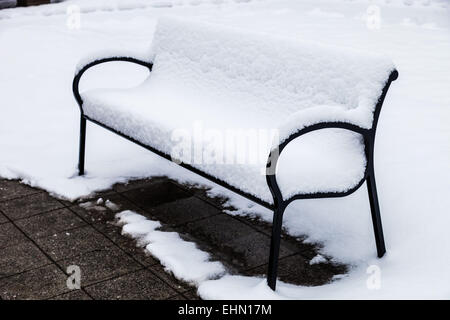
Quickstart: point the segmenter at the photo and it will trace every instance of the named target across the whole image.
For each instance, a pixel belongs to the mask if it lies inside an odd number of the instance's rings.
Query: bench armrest
[[[278,128],[278,141],[274,141],[272,149],[277,148],[281,145],[286,144],[295,137],[314,130],[328,128],[326,127],[334,128],[339,127],[362,133],[368,131],[372,126],[373,116],[367,113],[363,115],[358,109],[348,110],[344,110],[337,106],[330,106],[324,105],[302,110],[291,114],[287,120],[282,123]]]
[[[279,137],[273,143],[269,157],[266,166],[266,180],[273,197],[278,200],[283,199],[283,204],[287,204],[296,199],[300,199],[303,195],[300,194],[292,196],[288,199],[284,199],[276,178],[276,169],[279,158],[284,148],[292,141],[310,132],[330,128],[339,128],[352,131],[363,135],[365,139],[373,134],[371,126],[371,118],[365,122],[357,110],[343,110],[342,108],[331,106],[318,106],[311,109],[306,109],[298,112],[290,116],[279,128]],[[323,197],[321,196],[331,197],[336,196],[338,193],[317,193],[313,197]],[[360,186],[363,181],[362,179],[358,185],[346,192],[340,194],[345,195],[350,194]],[[311,198],[311,195],[306,196]]]
[[[78,63],[75,70],[75,76],[80,73],[83,69],[87,69],[92,65],[98,64],[97,62],[108,59],[110,61],[114,61],[114,59],[124,59],[126,58],[135,60],[147,64],[151,64],[148,58],[148,53],[142,52],[137,52],[126,50],[122,50],[113,52],[109,51],[101,51],[94,53],[88,55],[81,59]]]
[[[74,96],[80,108],[81,113],[83,114],[82,106],[83,102],[81,96],[79,92],[79,83],[83,74],[90,68],[96,65],[108,62],[117,61],[122,61],[134,63],[148,68],[151,72],[153,64],[143,53],[139,53],[126,51],[121,51],[113,54],[109,53],[101,52],[87,57],[81,60],[77,65],[74,78],[72,87]]]

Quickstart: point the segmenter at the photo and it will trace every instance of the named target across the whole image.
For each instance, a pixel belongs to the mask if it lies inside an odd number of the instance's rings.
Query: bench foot
[[[379,258],[383,257],[386,251],[383,232],[379,206],[376,186],[374,173],[372,171],[366,179],[368,192],[372,218],[373,227],[375,236],[375,240],[377,249],[377,254]]]
[[[267,282],[270,288],[275,291],[276,287],[277,276],[278,270],[278,262],[280,245],[282,225],[282,221],[284,212],[284,208],[279,208],[274,210],[274,215],[273,220],[271,241],[268,270],[267,277]]]
[[[86,130],[86,119],[82,116],[81,115],[80,124],[80,134],[79,149],[79,153],[78,172],[79,176],[84,175],[85,157],[85,150]]]

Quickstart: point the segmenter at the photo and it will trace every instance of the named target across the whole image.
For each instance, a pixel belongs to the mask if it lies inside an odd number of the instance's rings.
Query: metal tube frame
[[[269,203],[243,191],[186,163],[177,163],[181,166],[268,209],[274,211],[267,278],[268,285],[272,290],[276,290],[276,285],[283,216],[285,210],[289,204],[295,200],[342,197],[352,194],[366,181],[367,187],[378,258],[382,257],[386,251],[382,227],[374,170],[374,146],[376,129],[381,108],[388,90],[392,81],[396,80],[398,76],[397,70],[393,70],[388,78],[375,107],[373,125],[369,130],[347,122],[321,122],[306,127],[291,135],[270,153],[267,163],[266,180],[273,198],[273,204]],[[364,177],[352,188],[344,192],[321,192],[309,194],[296,194],[285,200],[277,183],[275,172],[270,168],[276,168],[279,157],[284,149],[291,141],[308,133],[329,128],[340,128],[361,134],[364,138],[365,152],[367,162]],[[80,176],[85,174],[85,156],[86,124],[87,120],[121,136],[147,149],[168,160],[173,161],[171,156],[141,142],[93,119],[84,114],[82,106],[83,102],[79,90],[79,82],[85,71],[94,66],[102,63],[114,61],[124,61],[134,63],[146,67],[151,72],[153,64],[149,62],[130,57],[111,57],[93,61],[85,66],[75,75],[72,88],[74,96],[79,106],[81,115],[80,122],[79,163],[78,168]]]

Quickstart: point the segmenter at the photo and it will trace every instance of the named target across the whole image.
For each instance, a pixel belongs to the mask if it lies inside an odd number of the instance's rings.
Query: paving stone
[[[80,289],[76,289],[64,294],[51,298],[50,300],[92,300],[84,291]]]
[[[235,218],[239,220],[253,228],[270,236],[272,231],[271,224],[256,218],[249,217],[243,216],[236,216]]]
[[[145,299],[156,300],[166,299],[178,293],[150,272],[150,271],[144,269],[109,280],[86,287],[86,291],[95,299],[110,300],[122,299],[143,300]]]
[[[82,206],[88,202],[83,202],[70,206],[70,209],[74,212],[79,216],[89,223],[93,223],[114,221],[115,215],[119,212],[126,210],[131,210],[142,214],[143,211],[138,207],[121,195],[116,193],[112,194],[112,195],[102,198],[105,203],[108,199],[117,206],[117,210],[113,210],[107,207],[104,204],[100,205],[87,206]],[[98,198],[91,200],[95,203]]]
[[[304,243],[304,238],[297,238],[290,236],[283,232],[281,236],[281,242],[283,246],[294,252],[302,253],[302,255],[311,259],[317,255],[318,249],[316,245],[308,243]],[[259,219],[243,216],[239,216],[234,218],[236,218],[252,228],[261,232],[269,236],[270,238],[272,231],[272,226],[268,223]]]
[[[132,250],[128,251],[122,247],[121,248],[125,250],[129,253],[132,254],[133,258],[135,259],[144,266],[151,266],[155,265],[159,263],[151,254],[144,250],[144,248],[139,247],[135,247],[135,252],[134,254]]]
[[[210,189],[193,186],[184,186],[187,190],[191,192],[197,197],[209,203],[217,208],[221,210],[227,209],[231,209],[233,208],[227,205],[226,204],[229,198],[223,197],[218,196],[216,197],[212,197],[208,195],[208,190]]]
[[[101,199],[105,200],[109,198],[109,197],[113,197],[117,195],[117,194],[118,193],[113,190],[106,190],[104,191],[96,192],[86,197],[82,197],[72,201],[59,199],[58,200],[63,203],[66,207],[70,207],[78,205],[84,203],[90,202],[94,203],[101,198]],[[104,204],[101,205],[104,206]]]
[[[97,229],[107,237],[119,247],[126,252],[131,255],[144,266],[150,266],[154,265],[159,262],[149,254],[141,247],[137,247],[137,244],[135,240],[129,237],[125,236],[121,234],[121,227],[115,225],[111,223],[105,223],[101,222],[93,225],[93,227]]]
[[[39,248],[30,241],[26,241],[26,242],[0,249],[0,278],[3,277],[12,275],[43,266],[52,262],[39,250]]]
[[[150,270],[160,278],[166,283],[176,290],[181,293],[191,290],[195,287],[185,282],[181,281],[174,277],[170,271],[166,271],[160,264],[156,264],[156,265],[146,268]],[[186,263],[190,263],[187,260]]]
[[[17,226],[33,239],[52,235],[59,232],[72,229],[85,225],[84,221],[82,220],[72,212],[65,208],[56,210],[22,219],[16,221]]]
[[[9,277],[0,279],[0,296],[4,299],[46,299],[68,290],[66,285],[67,277],[61,270],[52,264]]]
[[[195,197],[190,197],[174,201],[169,203],[163,204],[148,210],[149,213],[154,220],[158,220],[165,225],[170,227],[183,224],[207,217],[213,216],[218,214],[222,214],[222,212],[213,206]]]
[[[200,300],[202,299],[198,296],[197,291],[196,289],[190,291],[183,293],[183,294],[185,298],[185,299],[192,300]]]
[[[64,260],[56,261],[64,270],[71,265],[76,265],[80,267],[81,273],[81,286],[85,287],[91,284],[132,272],[142,268],[143,267],[118,248],[114,246],[110,246],[105,248],[83,253]]]
[[[63,205],[58,201],[45,193],[37,193],[24,197],[16,199],[0,202],[0,210],[7,216],[12,220],[16,220],[34,215],[63,207]]]
[[[9,221],[6,216],[4,216],[0,211],[0,224],[6,223],[9,222]]]
[[[145,187],[138,188],[121,193],[127,198],[138,206],[146,209],[154,207],[164,203],[166,203],[181,199],[190,197],[191,194],[180,188],[171,182],[169,181],[163,181],[159,182],[156,182]]]
[[[93,194],[87,198],[84,199],[95,199],[108,197],[116,194],[117,193],[115,190],[111,189],[105,189],[107,190],[98,191]]]
[[[19,229],[15,227],[13,223],[6,223],[0,225],[0,249],[9,246],[15,245],[19,243],[27,241],[27,239]]]
[[[324,263],[309,265],[309,259],[304,259],[302,255],[293,255],[295,256],[288,257],[282,260],[279,266],[279,273],[282,280],[289,283],[313,286],[322,285],[331,281],[333,276],[337,274],[342,274],[347,272],[346,266],[329,263]]]
[[[212,240],[212,243],[221,242],[228,242],[234,239],[239,238],[254,232],[254,230],[233,218],[226,215],[219,215],[189,223],[180,229],[199,239]]]
[[[38,238],[34,241],[50,256],[55,260],[66,259],[78,255],[82,253],[105,248],[111,246],[112,242],[105,237],[100,233],[90,226],[86,226],[68,231],[63,231],[47,237]]]
[[[8,180],[0,179],[0,201],[8,200],[36,193],[42,192],[41,190],[35,189],[23,184],[16,180]]]
[[[227,215],[218,215],[192,223],[188,223],[180,228],[183,232],[188,234],[195,239],[210,247],[208,251],[221,259],[224,259],[239,269],[246,268],[252,268],[260,265],[266,263],[268,258],[270,245],[270,240],[269,236],[256,231],[245,224]],[[280,257],[294,254],[292,250],[281,245],[280,252]]]
[[[186,299],[183,295],[179,294],[176,295],[168,298],[165,300],[186,300]]]
[[[167,181],[170,180],[166,177],[161,176],[159,177],[153,177],[150,179],[142,179],[132,180],[125,183],[116,184],[113,186],[113,190],[117,192],[123,192],[139,188],[144,188],[156,183],[163,181]]]
[[[113,212],[103,207],[102,206],[103,210],[99,210],[93,207],[94,208],[87,209],[82,207],[78,204],[77,204],[70,206],[69,209],[86,222],[90,224],[98,222],[103,222],[110,221],[114,219],[115,212]]]
[[[72,201],[60,198],[56,199],[65,206],[68,207],[75,204],[76,202],[76,200],[74,200]]]
[[[298,254],[292,256],[279,259],[278,274],[278,278],[282,281],[289,283],[305,286],[313,286],[322,285],[331,281],[332,277],[337,274],[347,273],[346,266],[329,263],[324,263],[309,265],[309,259],[305,259],[302,255]],[[267,268],[267,264],[254,269],[249,272],[246,272],[247,275],[261,275],[266,276]]]

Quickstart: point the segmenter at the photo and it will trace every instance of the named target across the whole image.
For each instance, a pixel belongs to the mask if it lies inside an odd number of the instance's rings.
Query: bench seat
[[[224,138],[230,128],[236,128],[233,138],[248,142],[247,135],[249,131],[261,129],[267,132],[278,128],[275,120],[263,114],[255,114],[235,106],[197,99],[193,95],[189,98],[179,99],[172,94],[183,90],[172,85],[162,88],[160,82],[152,80],[151,75],[147,82],[136,88],[122,90],[96,89],[82,93],[84,111],[87,116],[143,143],[167,154],[171,154],[180,142],[171,136],[177,129],[192,132],[195,127],[200,125],[205,133],[209,129],[220,132]],[[277,175],[283,195],[289,197],[295,194],[306,194],[318,192],[343,192],[355,187],[364,176],[366,162],[363,142],[359,134],[339,129],[330,129],[311,133],[303,138],[292,142],[280,157]],[[266,182],[265,169],[267,158],[270,152],[271,142],[268,138],[256,151],[256,161],[237,162],[239,155],[236,148],[223,148],[223,159],[237,159],[233,164],[227,164],[223,161],[218,163],[196,163],[190,158],[192,166],[266,202],[272,204],[273,200]],[[220,145],[203,142],[202,137],[208,141],[208,137],[199,136],[191,135],[193,145],[200,146],[202,154],[211,154]]]

